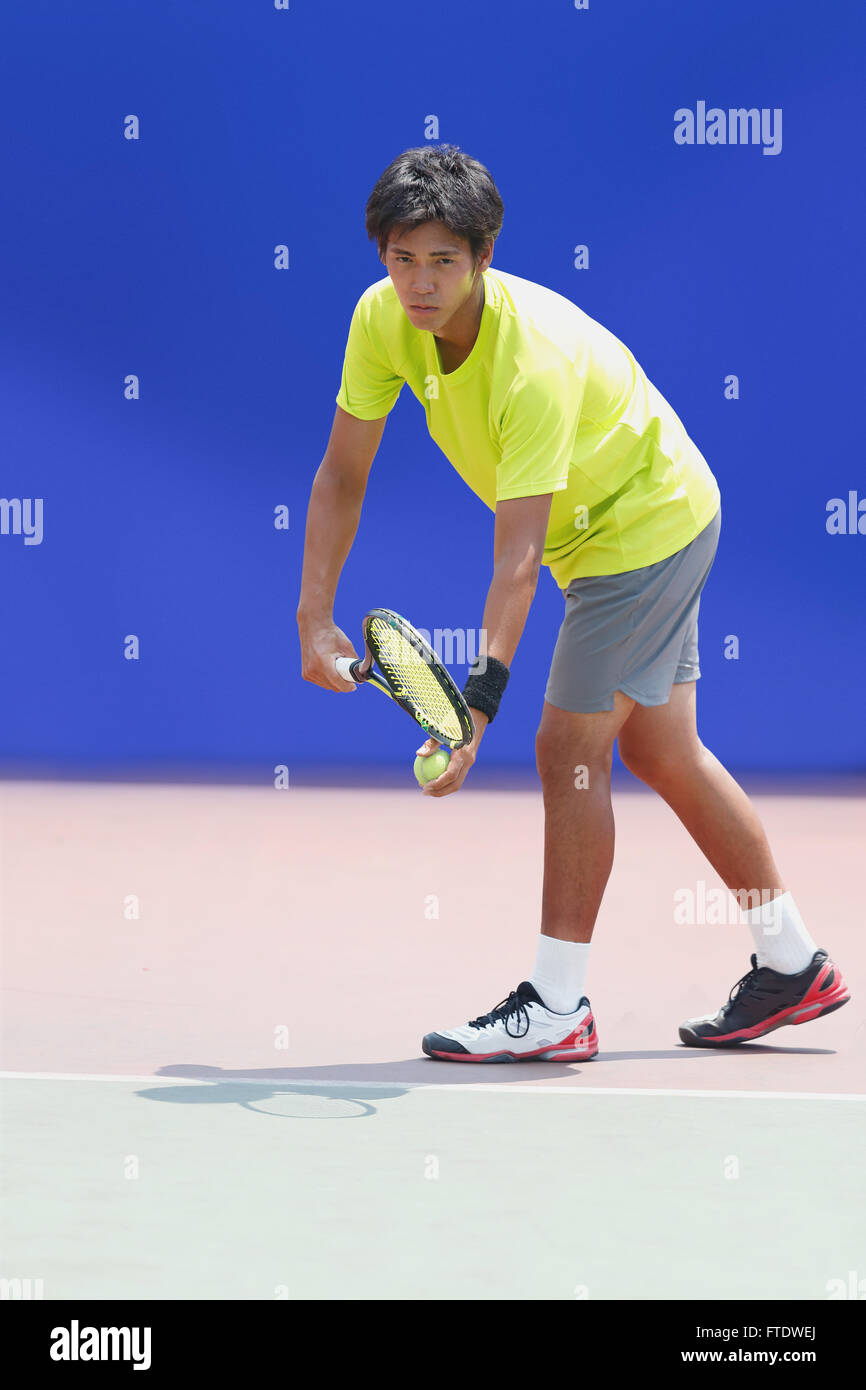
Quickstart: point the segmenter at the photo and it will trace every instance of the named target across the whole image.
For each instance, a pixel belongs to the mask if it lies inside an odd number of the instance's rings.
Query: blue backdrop
[[[827,530],[831,498],[866,507],[862,438],[863,8],[826,0],[653,0],[438,2],[433,9],[338,0],[31,0],[4,14],[0,92],[4,115],[2,383],[2,763],[6,772],[196,766],[204,773],[359,759],[405,763],[418,741],[410,721],[373,693],[340,699],[300,681],[295,615],[309,486],[328,440],[350,314],[360,292],[385,272],[363,230],[364,201],[381,170],[401,151],[430,137],[455,143],[490,167],[507,209],[493,264],[567,294],[626,342],[703,451],[723,490],[723,538],[701,605],[699,723],[704,741],[732,768],[864,769],[864,534]],[[384,603],[426,629],[479,626],[491,565],[492,519],[428,438],[421,409],[406,388],[389,422],[370,482],[361,528],[339,590],[336,619],[355,642],[365,609]],[[563,601],[545,570],[503,709],[481,752],[491,763],[533,764],[533,738]],[[678,110],[766,110],[777,146],[677,142]],[[589,268],[574,268],[576,245],[588,246]],[[124,655],[130,634],[141,643],[137,661]],[[274,527],[278,507],[288,508],[288,529]],[[277,246],[288,247],[288,269],[275,265]]]

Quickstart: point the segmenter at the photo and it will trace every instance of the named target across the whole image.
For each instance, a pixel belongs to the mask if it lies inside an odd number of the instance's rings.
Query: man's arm
[[[537,586],[553,494],[502,500],[495,506],[494,571],[483,614],[483,627],[487,635],[487,655],[503,662],[510,667],[517,649]]]
[[[486,635],[486,654],[510,666],[516,652],[536,590],[553,494],[502,500],[495,506],[494,570],[483,613],[483,628]],[[472,709],[476,732],[471,744],[452,753],[448,768],[436,779],[424,787],[424,795],[442,796],[458,789],[474,761],[488,718],[482,712]]]
[[[302,654],[302,678],[344,694],[354,690],[336,674],[333,655],[356,656],[351,642],[333,622],[333,608],[338,580],[356,535],[369,474],[388,416],[367,422],[350,415],[337,406],[327,449],[313,481],[307,517],[301,587],[297,615]]]

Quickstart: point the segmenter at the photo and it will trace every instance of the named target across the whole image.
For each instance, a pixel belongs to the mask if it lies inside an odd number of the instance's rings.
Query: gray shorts
[[[567,712],[612,711],[614,691],[621,690],[645,707],[668,703],[673,684],[697,680],[700,676],[698,649],[698,614],[701,592],[715,558],[721,526],[721,507],[702,532],[678,552],[654,564],[620,574],[575,578],[565,590],[565,614],[553,655],[544,699]]]

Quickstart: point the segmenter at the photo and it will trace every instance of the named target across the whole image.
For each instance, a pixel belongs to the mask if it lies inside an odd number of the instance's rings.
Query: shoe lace
[[[504,1022],[506,1032],[509,1036],[516,1037],[524,1036],[529,1029],[530,1021],[526,1006],[516,991],[512,991],[506,999],[502,1001],[488,1013],[470,1021],[468,1026],[480,1029],[493,1025],[498,1022]],[[517,1024],[517,1031],[512,1031],[509,1025],[515,1019]],[[525,1022],[525,1027],[520,1028],[521,1014]]]
[[[774,988],[769,982],[766,977],[762,980],[758,978],[761,973],[759,969],[753,967],[734,985],[729,995],[729,1006],[750,995],[759,998],[780,992],[779,987]]]

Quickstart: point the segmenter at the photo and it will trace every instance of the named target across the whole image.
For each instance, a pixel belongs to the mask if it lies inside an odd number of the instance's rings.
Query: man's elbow
[[[527,589],[533,594],[536,590],[542,562],[542,550],[532,546],[518,553],[507,553],[499,557],[495,566],[496,572],[501,576],[508,579],[514,586]]]

